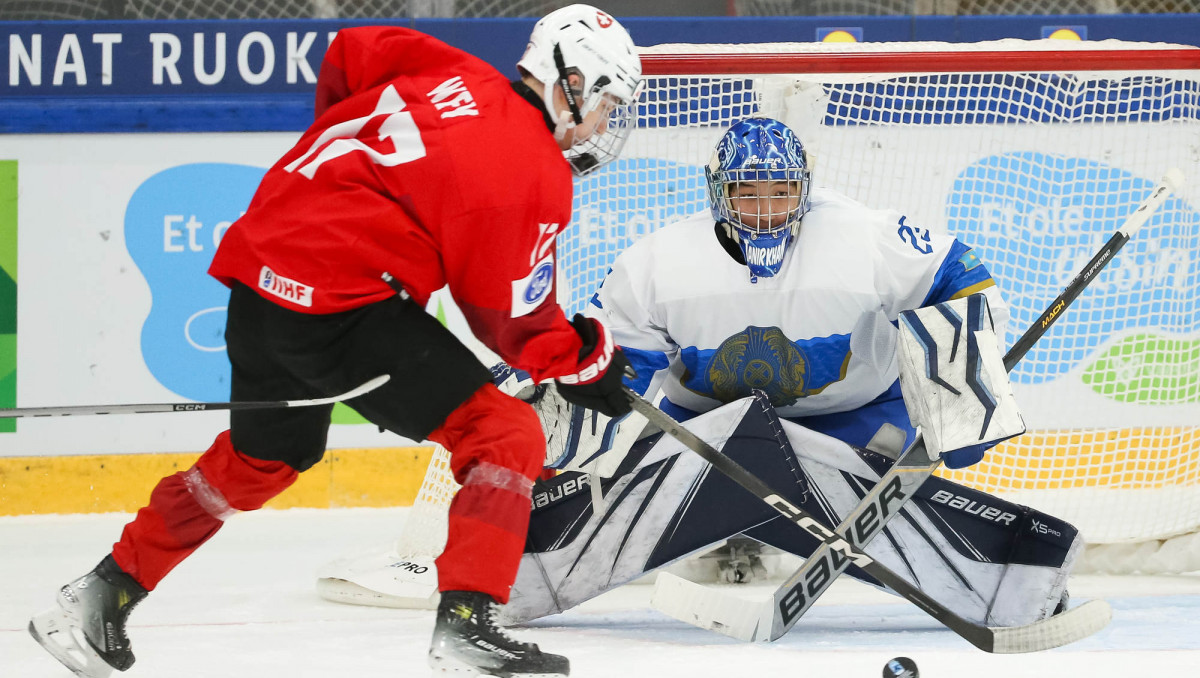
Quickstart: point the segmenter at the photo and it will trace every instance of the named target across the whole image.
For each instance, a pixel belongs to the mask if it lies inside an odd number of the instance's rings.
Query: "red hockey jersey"
[[[316,95],[316,120],[295,146],[267,172],[248,209],[225,235],[208,272],[229,286],[235,279],[257,290],[265,298],[293,310],[320,315],[359,307],[395,294],[380,277],[390,272],[420,304],[446,284],[477,337],[512,365],[529,371],[537,380],[576,372],[582,342],[567,322],[555,299],[555,235],[570,222],[573,176],[539,110],[515,92],[505,77],[481,60],[419,32],[392,26],[343,29],[331,44],[321,68]]]

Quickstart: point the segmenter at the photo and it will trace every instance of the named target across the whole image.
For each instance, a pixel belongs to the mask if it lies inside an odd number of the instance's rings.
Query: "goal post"
[[[572,224],[559,239],[559,264],[565,283],[559,299],[569,314],[583,309],[617,254],[646,233],[707,207],[703,171],[716,142],[734,121],[757,114],[780,119],[793,128],[814,159],[813,181],[874,207],[897,209],[922,228],[953,234],[980,255],[1012,308],[1006,341],[1013,342],[1172,166],[1188,179],[1011,374],[1030,433],[992,449],[982,463],[943,476],[1047,512],[1076,524],[1100,560],[1080,566],[1123,571],[1200,570],[1200,541],[1189,537],[1200,529],[1200,48],[1149,43],[1002,40],[982,43],[813,43],[736,45],[663,45],[641,50],[648,87],[622,158],[577,182]]]

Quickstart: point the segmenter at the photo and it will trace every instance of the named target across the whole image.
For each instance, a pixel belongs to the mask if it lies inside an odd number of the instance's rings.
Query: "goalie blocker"
[[[622,461],[614,477],[599,482],[604,506],[596,507],[594,490],[580,473],[566,473],[534,488],[535,505],[526,549],[504,618],[515,623],[564,611],[599,594],[741,533],[804,558],[816,548],[816,540],[669,438],[655,435],[638,442]],[[933,477],[865,552],[965,619],[991,626],[1022,626],[1051,616],[1065,604],[1067,577],[1082,541],[1074,527],[1054,517]],[[890,466],[892,459],[778,419],[766,399],[742,399],[689,421],[689,428],[759,477],[770,478],[774,487],[789,490],[786,499],[835,527]],[[877,584],[853,566],[847,573],[869,583]]]
[[[966,297],[900,313],[897,358],[904,402],[912,425],[921,429],[929,459],[934,461],[940,454],[948,467],[958,469],[981,461],[985,450],[1002,441],[1025,432],[1025,426],[1016,404],[986,297],[978,292]]]

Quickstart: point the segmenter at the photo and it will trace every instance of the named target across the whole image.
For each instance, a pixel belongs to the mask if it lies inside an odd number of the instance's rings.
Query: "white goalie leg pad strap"
[[[967,297],[901,313],[898,359],[903,398],[913,425],[920,427],[931,459],[950,451],[993,444],[1024,432],[1025,426],[1014,397],[992,321],[986,298],[983,294],[974,294]]]

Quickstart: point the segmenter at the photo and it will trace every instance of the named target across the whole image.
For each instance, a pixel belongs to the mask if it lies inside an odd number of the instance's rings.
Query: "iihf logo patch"
[[[279,275],[267,266],[263,266],[260,271],[258,287],[268,293],[292,303],[306,307],[312,307],[313,287]]]

